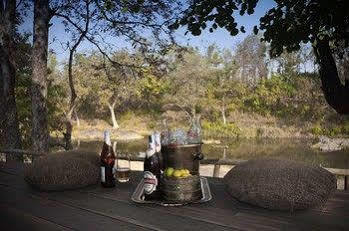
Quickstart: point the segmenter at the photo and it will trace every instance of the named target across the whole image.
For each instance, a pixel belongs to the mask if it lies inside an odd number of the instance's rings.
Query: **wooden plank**
[[[325,169],[332,173],[336,175],[344,175],[349,176],[349,169],[345,169],[329,168],[323,168]]]
[[[177,229],[192,230],[192,227],[196,227],[205,230],[231,230],[231,227],[228,227],[223,224],[214,223],[207,222],[202,219],[201,220],[195,219],[191,219],[191,217],[175,215],[167,212],[169,208],[162,207],[158,209],[153,208],[157,206],[146,206],[133,203],[126,203],[108,198],[97,197],[89,193],[73,192],[67,192],[63,193],[50,193],[48,196],[50,200],[54,200],[62,203],[66,203],[72,206],[83,209],[87,209],[90,211],[94,211],[98,213],[113,214],[118,214],[122,216],[137,220],[146,220],[149,224],[161,228],[159,229],[173,230]],[[118,190],[115,190],[115,194],[117,194]]]
[[[30,194],[24,191],[18,190],[8,187],[0,186],[0,204],[9,207],[14,208],[32,216],[38,217],[48,221],[71,229],[82,230],[107,230],[111,229],[130,230],[150,230],[146,228],[126,222],[93,213],[83,210],[60,204],[46,199],[42,197],[38,197]]]
[[[55,196],[52,199],[52,195],[57,194],[61,195],[67,193],[63,192],[65,193],[40,193],[41,196],[49,200],[54,200],[57,202],[70,206],[84,210],[94,213],[103,215],[107,216],[109,215],[113,217],[115,214],[109,212],[111,211],[104,212],[103,207],[99,210],[93,210],[89,208],[88,207],[88,206],[83,207],[78,204],[67,203],[67,200],[57,200]],[[8,182],[11,184],[15,184],[17,188],[17,182],[23,182],[23,180],[19,177],[12,175],[8,175]],[[123,191],[120,190],[126,199],[127,200],[129,200],[132,190],[126,190],[128,191],[122,190]],[[161,219],[165,219],[162,213],[164,211],[156,211],[156,215],[150,217],[161,217]],[[95,187],[91,187],[102,191],[108,191],[112,193],[113,189],[106,189],[102,188],[99,186]],[[185,217],[182,217],[182,222],[180,223],[186,223],[188,226],[194,222],[190,220],[189,222],[184,220],[189,220]],[[132,203],[133,204],[130,203],[126,205],[134,209],[137,209],[137,205]],[[85,201],[86,199],[86,195],[80,195],[81,193],[77,197]],[[171,218],[168,220],[178,220],[176,216],[171,215]],[[116,208],[121,206],[115,206],[115,202],[111,204],[112,209]],[[140,217],[143,218],[148,212],[146,213],[141,212]],[[93,203],[93,200],[89,199],[87,199],[88,203]],[[163,228],[167,228],[168,224],[168,222],[166,222],[166,226]],[[128,185],[126,184],[122,184],[120,185],[126,186]],[[22,186],[21,190],[22,190],[26,188]],[[220,228],[219,230],[225,230],[224,228]],[[3,180],[3,176],[0,175],[0,179],[2,178]],[[72,197],[68,195],[69,199]],[[200,223],[196,221],[197,225]],[[178,225],[178,224],[174,226],[173,227],[179,226]],[[211,223],[212,228],[214,227]],[[71,192],[66,192],[69,193],[73,193]],[[106,208],[108,208],[109,204]],[[9,179],[12,178],[14,179]],[[115,194],[115,189],[114,192]],[[158,213],[161,212],[160,214]]]
[[[349,221],[348,216],[349,214],[337,215],[332,215],[321,213],[317,213],[306,211],[302,212],[300,212],[293,215],[292,218],[291,222],[294,224],[302,230],[348,230],[349,226]]]
[[[245,218],[247,217],[246,212],[243,218],[236,219],[237,208],[231,203],[233,201],[226,197],[223,204],[231,206],[226,206],[226,209],[222,209],[218,208],[212,203],[216,200],[214,198],[212,202],[205,204],[197,205],[193,204],[193,205],[175,208],[167,208],[164,212],[173,214],[179,216],[188,216],[192,219],[204,219],[209,222],[216,223],[220,222],[220,225],[227,225],[234,228],[243,229],[247,227],[252,228],[256,230],[267,230],[280,229],[286,227],[290,228],[291,227],[295,228],[290,219],[290,214],[287,212],[282,212],[276,211],[270,212],[270,216],[266,216],[265,213],[269,213],[269,211],[265,209],[258,209],[263,212],[259,214],[257,213],[251,214],[250,211],[246,211],[249,213],[249,218]],[[99,197],[103,197],[121,202],[128,203],[132,203],[128,201],[128,197],[129,198],[127,194],[103,192],[98,192],[93,195]],[[254,223],[250,223],[251,216],[253,216]],[[155,207],[152,209],[161,209],[159,207]],[[247,206],[245,204],[239,203],[243,206]],[[93,194],[93,190],[88,192]],[[239,211],[238,214],[242,214]]]
[[[51,222],[42,218],[37,217],[19,210],[12,207],[5,206],[4,204],[0,204],[0,226],[2,230],[24,230],[29,231],[33,230],[38,231],[51,231],[65,230],[69,231],[74,229]]]
[[[314,225],[312,220],[301,225],[293,222],[295,216],[302,216],[303,212],[297,213],[281,212],[275,211],[268,216],[264,215],[270,211],[264,209],[260,209],[264,212],[262,214],[246,212],[240,212],[236,213],[236,211],[222,210],[218,213],[216,208],[206,204],[195,205],[180,207],[167,208],[163,211],[161,207],[156,207],[152,208],[163,212],[170,213],[179,216],[187,216],[193,219],[203,219],[208,222],[216,223],[220,225],[226,225],[233,228],[243,230],[249,229],[256,230],[278,230],[282,229],[289,230],[299,230],[300,227],[305,227],[318,229],[318,225]],[[335,220],[335,218],[322,213],[314,213],[316,212],[311,210],[309,214],[320,219],[326,215],[327,223],[325,227],[331,227],[331,230],[337,230],[336,227],[340,229],[348,225],[348,221],[342,216],[342,221]],[[120,197],[115,194],[106,198],[121,201]],[[132,203],[128,201],[124,201],[124,203]]]
[[[130,201],[128,197],[120,197],[120,193],[116,194],[105,193],[101,195],[100,193],[98,194],[91,192],[86,192],[96,197],[107,199],[118,202],[126,204],[130,206],[141,206],[150,210],[152,210],[173,215],[177,217],[182,217],[187,218],[205,223],[211,224],[224,227],[237,229],[241,230],[245,230],[245,227],[243,226],[232,223],[227,220],[221,219],[221,217],[217,217],[216,213],[207,214],[202,208],[200,211],[190,209],[190,207],[195,205],[179,207],[164,207],[157,205],[152,205],[146,204],[142,205],[138,205]],[[234,212],[229,215],[234,216]]]
[[[215,164],[214,166],[213,177],[219,177],[220,169],[220,164]]]
[[[6,183],[2,183],[2,180],[4,180],[4,174],[0,174],[0,185],[10,187],[10,188],[26,192],[33,197],[40,198],[44,198],[45,200],[49,200],[48,195],[50,195],[50,193],[45,193],[41,192],[41,193],[34,190],[25,183],[23,178],[15,175],[8,175],[7,178],[7,185]],[[155,227],[153,227],[138,221],[134,220],[124,217],[117,216],[113,215],[115,216],[110,216],[111,218],[119,220],[126,222],[143,227],[143,226],[148,229],[159,230]],[[97,213],[97,214],[101,215],[108,216],[108,215],[101,213]],[[64,204],[68,206],[70,205],[63,203]],[[95,213],[94,211],[90,211],[90,212]],[[88,208],[84,210],[88,211]]]
[[[27,196],[38,197],[37,200],[53,203],[60,207],[68,208],[68,210],[80,211],[80,213],[87,213],[91,216],[99,216],[129,222],[139,222],[153,228],[158,229],[219,230],[235,229],[240,230],[314,230],[344,230],[349,227],[349,219],[346,219],[349,213],[349,193],[345,192],[338,192],[328,201],[326,205],[321,211],[311,210],[303,211],[292,213],[286,212],[272,211],[241,203],[232,198],[227,192],[222,180],[217,178],[209,178],[211,189],[213,196],[213,200],[206,204],[200,204],[187,206],[176,208],[165,208],[160,206],[144,205],[139,205],[132,202],[129,199],[141,176],[141,172],[132,172],[131,178],[131,182],[117,185],[115,189],[107,189],[103,188],[98,185],[89,187],[75,191],[56,193],[40,193],[30,190],[23,180],[23,176],[13,168],[11,171],[0,172],[0,182],[11,187],[15,187],[17,191],[23,192],[23,196]],[[156,217],[161,217],[159,222]],[[10,205],[14,202],[10,200]],[[15,194],[11,196],[16,198]]]

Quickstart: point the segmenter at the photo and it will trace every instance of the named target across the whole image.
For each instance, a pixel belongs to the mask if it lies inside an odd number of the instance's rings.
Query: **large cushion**
[[[315,166],[311,166],[301,163],[286,160],[268,159],[258,159],[254,160],[250,160],[237,166],[229,171],[224,178],[224,180],[231,195],[241,201],[269,209],[284,210],[288,210],[305,209],[311,207],[320,205],[325,202],[336,189],[336,179],[334,175],[322,168]]]
[[[92,155],[88,157],[80,153],[74,152],[69,153],[60,153],[48,154],[45,157],[39,158],[33,163],[27,167],[25,175],[26,181],[31,185],[40,190],[47,191],[57,191],[80,188],[89,185],[98,183],[100,176],[100,169]],[[87,157],[85,159],[81,156]]]
[[[62,155],[68,157],[72,157],[86,160],[87,161],[90,163],[99,167],[100,165],[100,154],[92,151],[81,149],[73,149],[75,150],[63,151],[59,152],[50,154],[48,155]]]

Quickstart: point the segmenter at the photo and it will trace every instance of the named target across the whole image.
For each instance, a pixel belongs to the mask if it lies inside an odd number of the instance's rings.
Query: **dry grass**
[[[26,169],[25,178],[28,183],[40,190],[47,191],[58,191],[79,188],[89,185],[98,183],[100,175],[97,153],[82,151],[71,151],[69,152],[65,152],[49,154],[46,156],[37,160]]]
[[[334,175],[322,168],[286,160],[266,159],[260,159],[256,160],[251,160],[237,166],[228,172],[224,178],[226,184],[231,195],[241,201],[269,209],[284,210],[291,210],[304,209],[324,204],[331,195],[336,189],[336,179]]]
[[[275,138],[290,138],[299,137],[297,138],[308,137],[312,135],[308,133],[310,125],[308,123],[303,121],[296,123],[296,121],[283,120],[272,116],[263,116],[258,114],[250,113],[245,113],[238,111],[233,111],[227,120],[235,122],[237,126],[241,129],[241,137],[252,138],[256,137]]]

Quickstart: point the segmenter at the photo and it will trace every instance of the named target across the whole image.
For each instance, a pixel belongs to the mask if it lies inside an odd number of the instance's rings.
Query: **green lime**
[[[170,177],[173,175],[174,169],[171,167],[170,167],[166,169],[165,172],[165,176]]]

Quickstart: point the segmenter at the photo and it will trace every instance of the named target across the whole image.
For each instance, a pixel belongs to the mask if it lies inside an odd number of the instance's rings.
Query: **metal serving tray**
[[[212,197],[209,185],[207,179],[204,177],[200,177],[201,187],[202,193],[202,197],[201,199],[187,202],[179,203],[174,203],[159,199],[160,200],[144,200],[144,179],[142,179],[136,188],[132,195],[131,200],[137,203],[148,204],[157,204],[163,206],[179,206],[188,204],[193,203],[202,203],[210,201]]]

